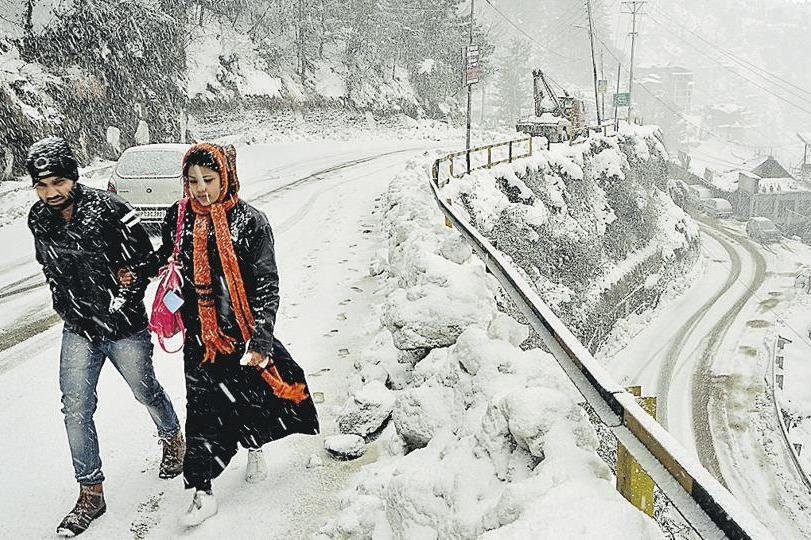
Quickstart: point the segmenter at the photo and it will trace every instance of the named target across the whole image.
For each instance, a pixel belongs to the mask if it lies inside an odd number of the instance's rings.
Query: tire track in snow
[[[729,256],[732,266],[732,271],[720,290],[702,305],[688,320],[674,337],[665,357],[665,363],[660,371],[657,383],[657,392],[660,398],[657,404],[659,422],[666,430],[668,426],[668,398],[670,390],[670,386],[680,355],[683,351],[683,346],[697,325],[717,301],[728,292],[740,275],[741,268],[739,255],[729,243],[719,239],[716,235],[711,235],[722,246]]]
[[[726,486],[715,449],[713,436],[710,423],[710,399],[717,385],[711,373],[712,363],[722,344],[727,332],[747,304],[763,284],[765,279],[766,263],[764,257],[743,236],[716,229],[716,232],[736,242],[751,256],[755,263],[755,272],[750,282],[731,308],[711,330],[707,346],[703,353],[692,378],[692,411],[695,442],[702,464]],[[718,236],[713,236],[720,241]]]

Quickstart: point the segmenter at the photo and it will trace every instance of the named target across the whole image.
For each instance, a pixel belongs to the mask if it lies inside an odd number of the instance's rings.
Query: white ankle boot
[[[249,449],[247,465],[245,475],[245,481],[249,483],[257,483],[263,481],[267,478],[267,467],[262,450],[263,449]]]
[[[200,490],[196,490],[191,504],[187,512],[179,518],[180,525],[186,527],[193,527],[198,525],[207,519],[215,515],[218,511],[218,505],[216,499],[212,494]]]

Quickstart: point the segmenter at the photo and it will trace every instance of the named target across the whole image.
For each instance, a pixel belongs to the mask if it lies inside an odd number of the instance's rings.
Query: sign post
[[[466,144],[466,156],[467,172],[470,173],[470,153],[471,113],[472,91],[472,85],[479,81],[480,71],[480,63],[479,65],[480,53],[479,46],[472,43],[473,12],[471,12],[471,23],[470,44],[462,48],[463,62],[463,84],[467,86],[467,99]],[[471,11],[474,5],[471,1]]]
[[[614,102],[615,106],[620,107],[626,107],[630,105],[630,93],[626,92],[622,93],[614,93]]]
[[[479,78],[481,73],[479,61],[480,57],[479,45],[468,45],[462,49],[464,64],[463,84],[469,86],[479,82]]]

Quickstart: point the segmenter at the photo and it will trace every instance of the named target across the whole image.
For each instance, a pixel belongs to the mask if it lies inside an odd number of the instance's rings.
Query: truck
[[[585,116],[585,106],[583,101],[569,95],[567,91],[563,89],[563,95],[559,96],[552,90],[547,77],[541,69],[535,69],[533,73],[534,114],[520,117],[516,125],[516,130],[534,136],[544,136],[550,144],[573,139],[578,134],[586,129]]]

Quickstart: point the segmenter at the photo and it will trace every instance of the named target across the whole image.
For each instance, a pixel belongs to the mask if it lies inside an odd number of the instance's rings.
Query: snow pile
[[[551,356],[537,349],[523,351],[519,347],[529,336],[529,329],[496,309],[497,286],[455,231],[444,226],[428,188],[426,171],[413,161],[390,185],[384,205],[389,244],[384,259],[388,298],[381,314],[381,331],[359,359],[357,388],[346,405],[338,425],[358,424],[367,432],[371,417],[381,418],[394,397],[391,419],[372,443],[381,455],[357,474],[352,487],[343,494],[340,514],[321,529],[321,538],[448,537],[575,537],[599,535],[606,538],[662,536],[655,523],[629,505],[615,490],[611,469],[597,456],[598,436],[578,403],[579,396]]]
[[[471,223],[523,270],[547,304],[583,338],[604,334],[618,318],[611,311],[638,287],[650,290],[634,301],[655,302],[669,278],[684,271],[681,265],[693,263],[698,252],[698,229],[686,213],[674,204],[667,191],[673,186],[667,175],[666,152],[654,127],[633,126],[622,132],[619,137],[594,136],[579,145],[553,145],[551,150],[536,151],[533,156],[486,170],[481,170],[449,183],[443,190],[443,197],[454,201],[468,216]],[[647,287],[644,280],[651,274],[660,274],[663,278]]]
[[[381,380],[373,380],[355,392],[353,396],[348,399],[340,416],[338,427],[342,433],[363,436],[367,436],[378,430],[390,416],[394,407],[395,397],[392,391],[386,388]]]
[[[351,460],[362,456],[365,451],[364,439],[358,435],[350,434],[343,434],[339,435],[334,435],[326,438],[324,444],[326,451],[339,459]],[[317,464],[312,465],[317,467]]]

